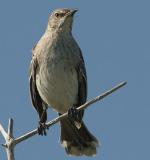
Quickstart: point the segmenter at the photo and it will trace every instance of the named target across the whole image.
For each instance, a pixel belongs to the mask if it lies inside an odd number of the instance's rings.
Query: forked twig
[[[9,119],[8,131],[7,133],[1,124],[0,125],[0,131],[2,134],[5,140],[5,144],[2,144],[2,146],[6,149],[7,157],[8,160],[14,160],[14,151],[15,145],[16,145],[21,142],[37,134],[38,133],[37,129],[35,129],[27,133],[26,133],[19,137],[15,139],[13,137],[13,120],[11,119]],[[105,97],[109,95],[125,85],[126,85],[127,82],[122,82],[111,89],[94,98],[93,99],[88,101],[84,104],[78,107],[77,110],[79,111],[86,108],[92,104],[103,99]],[[68,116],[68,112],[67,112],[62,115],[46,123],[47,126],[49,127],[55,124],[64,118]]]

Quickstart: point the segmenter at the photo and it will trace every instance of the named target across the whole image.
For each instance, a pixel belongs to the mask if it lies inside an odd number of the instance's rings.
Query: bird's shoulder
[[[47,50],[47,46],[51,44],[51,38],[50,34],[48,34],[44,33],[37,43],[36,42],[32,49],[32,57],[35,56],[40,56],[40,53],[41,55],[43,51],[44,53],[46,48]]]

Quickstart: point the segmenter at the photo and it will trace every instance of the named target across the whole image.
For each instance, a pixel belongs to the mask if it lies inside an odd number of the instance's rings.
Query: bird
[[[68,117],[60,121],[60,131],[61,129],[60,141],[65,150],[68,155],[77,156],[92,156],[96,155],[97,151],[98,141],[94,135],[89,131],[83,121],[84,110],[78,112],[76,108],[85,103],[87,98],[87,78],[85,65],[81,50],[78,44],[74,38],[72,34],[72,30],[74,15],[79,10],[75,9],[65,8],[59,8],[61,9],[56,9],[50,14],[45,32],[37,43],[32,50],[32,56],[30,65],[29,84],[31,99],[33,105],[37,112],[39,116],[39,120],[38,131],[39,135],[46,135],[47,125],[46,127],[47,115],[47,109],[51,108],[55,111],[60,115],[68,111]]]

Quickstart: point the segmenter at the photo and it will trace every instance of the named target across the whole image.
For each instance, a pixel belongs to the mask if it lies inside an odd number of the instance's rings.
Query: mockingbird
[[[68,117],[64,119],[60,122],[61,130],[61,135],[60,139],[67,153],[71,155],[82,156],[80,155],[92,156],[96,154],[96,148],[98,144],[97,140],[88,130],[82,120],[83,115],[84,111],[77,111],[75,108],[86,102],[87,94],[87,79],[84,61],[82,55],[81,51],[77,43],[73,37],[71,32],[74,14],[77,10],[71,9],[57,9],[51,14],[49,18],[47,27],[45,32],[32,51],[32,58],[30,66],[30,90],[32,102],[39,115],[39,122],[38,133],[41,135],[46,134],[46,127],[45,123],[47,119],[47,114],[46,110],[50,105],[60,115],[68,111]]]

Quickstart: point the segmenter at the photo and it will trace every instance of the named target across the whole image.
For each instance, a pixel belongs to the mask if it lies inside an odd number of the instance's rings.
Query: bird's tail
[[[60,122],[61,126],[61,136],[60,138],[61,142],[65,149],[67,153],[67,154],[77,156],[85,155],[88,156],[92,156],[96,155],[96,148],[98,145],[98,141],[88,130],[83,122],[82,121],[81,128],[79,129],[73,124],[72,123],[67,117]]]

